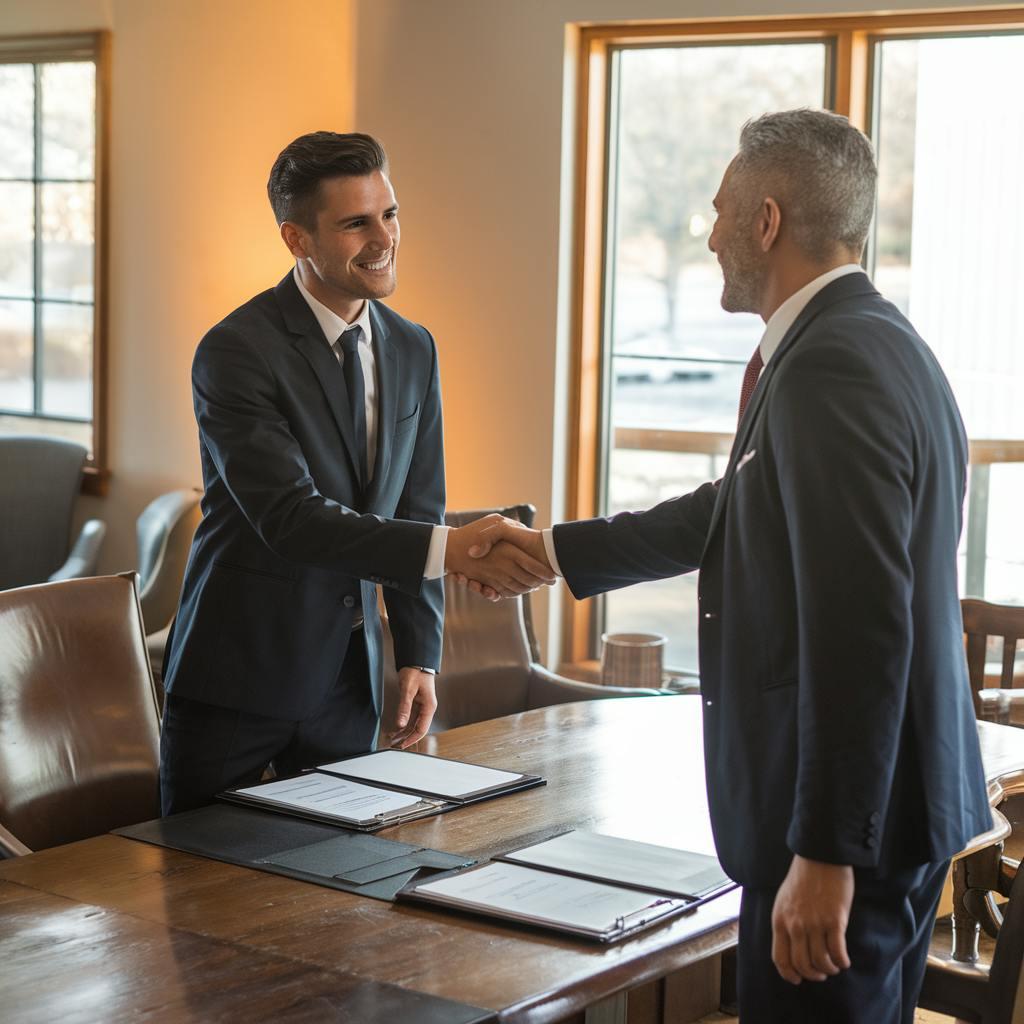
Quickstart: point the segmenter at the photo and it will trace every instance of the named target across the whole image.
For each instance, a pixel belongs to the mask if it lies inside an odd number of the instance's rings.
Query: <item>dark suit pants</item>
[[[300,721],[267,717],[167,694],[165,702],[161,738],[160,779],[162,814],[169,815],[209,804],[224,789],[258,783],[269,764],[279,777],[347,756],[369,751],[375,744],[378,721],[373,705],[363,635],[353,633],[338,680],[318,709]]]
[[[737,981],[741,1024],[912,1024],[937,907],[949,865],[949,861],[890,871],[884,878],[871,871],[856,870],[855,892],[846,938],[851,968],[822,982],[804,981],[795,986],[781,979],[771,959],[771,919],[776,889],[744,889],[741,905]]]

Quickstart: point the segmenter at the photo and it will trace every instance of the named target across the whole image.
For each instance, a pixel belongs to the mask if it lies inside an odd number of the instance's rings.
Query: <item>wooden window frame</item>
[[[822,16],[786,16],[576,25],[574,32],[576,106],[573,262],[571,309],[571,382],[565,517],[572,520],[598,515],[601,498],[603,434],[605,416],[603,385],[603,314],[605,302],[607,243],[605,216],[608,208],[609,108],[613,51],[632,46],[661,44],[820,41],[832,44],[832,59],[827,69],[831,79],[832,108],[866,132],[871,127],[874,44],[887,39],[1024,29],[1024,7],[991,7]],[[687,451],[728,454],[733,434],[684,434],[667,431],[625,429],[615,433],[622,446],[679,452],[681,436]],[[596,608],[593,602],[564,602],[560,662],[580,663],[594,657],[596,642]],[[984,464],[1001,461],[1024,461],[1024,442],[977,442],[972,445],[972,460]]]
[[[110,127],[110,33],[106,31],[68,34],[12,36],[0,38],[0,63],[32,63],[83,60],[93,61],[96,67],[94,201],[94,267],[92,381],[92,450],[84,470],[82,488],[84,493],[102,495],[107,492],[110,471],[107,459],[108,447],[107,387],[108,353],[109,180]],[[46,417],[27,416],[27,419],[45,420]]]

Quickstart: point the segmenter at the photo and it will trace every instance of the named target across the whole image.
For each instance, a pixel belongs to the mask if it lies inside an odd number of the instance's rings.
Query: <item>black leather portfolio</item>
[[[322,824],[240,806],[217,804],[184,813],[115,830],[115,834],[169,848],[285,876],[376,899],[392,901],[398,889],[412,881],[473,863],[473,859]]]

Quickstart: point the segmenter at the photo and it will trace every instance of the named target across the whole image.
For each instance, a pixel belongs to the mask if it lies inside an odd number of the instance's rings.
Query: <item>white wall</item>
[[[274,157],[289,140],[312,129],[350,130],[352,122],[351,13],[349,0],[307,0],[288,6],[274,0],[36,0],[0,5],[0,35],[112,29],[111,190],[109,292],[109,462],[113,472],[108,496],[80,501],[79,518],[97,514],[109,524],[101,568],[112,571],[136,567],[134,521],[147,502],[166,489],[200,484],[196,431],[191,408],[189,373],[193,350],[205,330],[248,297],[277,282],[290,265],[266,198],[265,183]]]
[[[445,406],[449,507],[464,508],[530,501],[537,505],[540,525],[558,520],[564,507],[568,279],[564,276],[569,204],[563,153],[566,47],[566,25],[575,22],[912,9],[914,3],[886,0],[886,4],[827,0],[782,5],[773,0],[357,0],[355,46],[357,73],[355,121],[359,129],[379,135],[388,148],[402,212],[403,244],[396,308],[430,327],[439,342]]]

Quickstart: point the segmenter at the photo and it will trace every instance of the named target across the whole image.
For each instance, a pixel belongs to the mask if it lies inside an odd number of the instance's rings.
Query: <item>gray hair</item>
[[[870,140],[844,117],[830,112],[806,108],[765,114],[746,123],[741,130],[739,153],[734,166],[745,193],[755,181],[764,190],[756,201],[771,193],[778,202],[795,244],[811,258],[822,261],[832,256],[839,245],[861,254],[876,204],[877,169]]]

